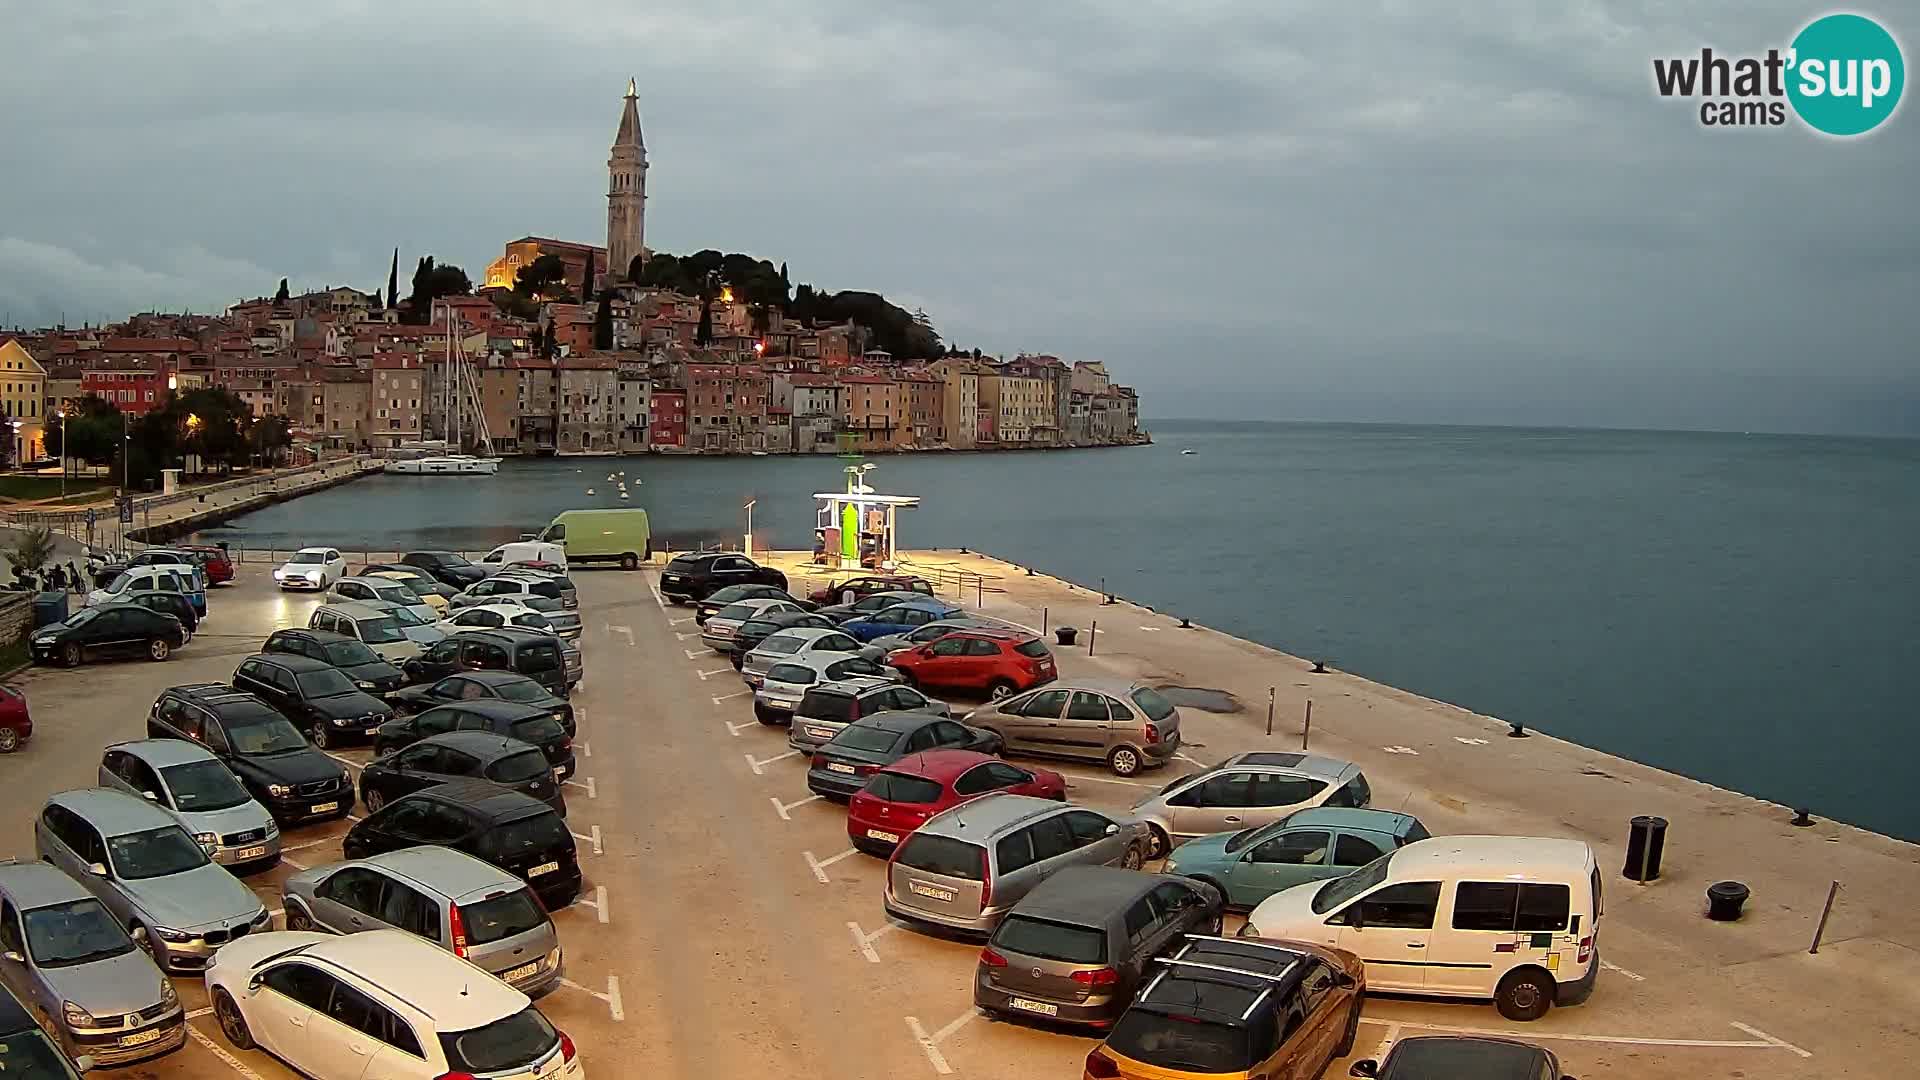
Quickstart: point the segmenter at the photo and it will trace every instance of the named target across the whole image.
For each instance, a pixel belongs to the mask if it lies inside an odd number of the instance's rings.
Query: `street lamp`
[[[65,429],[66,411],[62,408],[56,412],[60,434],[61,448],[61,499],[63,504],[66,496],[67,463],[69,452],[66,444]]]
[[[751,499],[743,506],[746,513],[746,528],[744,553],[751,557],[752,552],[752,511],[758,499]]]

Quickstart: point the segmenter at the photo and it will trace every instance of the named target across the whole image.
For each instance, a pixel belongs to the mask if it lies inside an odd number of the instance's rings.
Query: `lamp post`
[[[746,525],[744,553],[751,557],[752,553],[752,511],[758,499],[750,499],[744,506],[746,517]]]
[[[60,433],[61,449],[61,486],[60,491],[62,504],[65,502],[66,492],[68,450],[65,437],[65,424],[66,414],[63,407],[57,411],[56,416]]]

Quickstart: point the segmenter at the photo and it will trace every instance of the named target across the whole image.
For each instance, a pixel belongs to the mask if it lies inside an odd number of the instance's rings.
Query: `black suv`
[[[757,584],[772,585],[784,591],[788,588],[787,578],[778,570],[761,566],[746,556],[736,553],[709,553],[686,554],[674,557],[665,567],[660,577],[659,591],[666,599],[678,602],[690,602],[704,599],[717,590],[732,585]]]
[[[429,844],[447,846],[479,858],[526,880],[549,911],[571,904],[580,891],[581,879],[574,839],[563,818],[548,805],[521,793],[484,780],[461,780],[429,787],[399,799],[354,825],[342,842],[345,858],[359,859],[389,851]]]
[[[570,738],[576,734],[576,723],[573,706],[535,681],[517,673],[502,671],[473,671],[449,676],[429,684],[409,687],[392,696],[397,712],[418,712],[441,705],[482,700],[497,700],[532,706],[547,711],[562,727]]]
[[[388,803],[425,788],[457,780],[470,779],[489,780],[539,800],[565,816],[566,808],[559,781],[539,748],[519,739],[480,731],[454,731],[428,737],[365,765],[360,777],[360,795],[369,812],[376,813]]]
[[[486,578],[488,571],[455,553],[443,551],[418,551],[404,554],[399,561],[400,565],[416,568],[426,572],[437,580],[456,589],[463,589]]]
[[[411,684],[434,681],[456,673],[475,671],[504,671],[523,675],[534,680],[556,696],[567,697],[570,682],[578,679],[568,671],[563,644],[557,636],[516,628],[497,628],[455,634],[432,646],[422,655],[404,661],[403,668]]]
[[[419,740],[452,732],[484,732],[515,739],[537,746],[545,756],[551,769],[560,780],[570,777],[577,768],[571,738],[550,709],[500,700],[473,699],[430,709],[414,717],[393,720],[382,726],[375,735],[375,754],[385,754],[407,746]]]
[[[341,764],[309,746],[298,730],[268,704],[254,695],[223,684],[201,683],[173,687],[163,692],[153,706],[146,724],[148,737],[185,739],[211,750],[236,776],[251,795],[284,824],[317,818],[344,818],[354,806],[354,790]]]
[[[355,688],[354,681],[330,664],[301,655],[265,652],[243,660],[233,673],[233,686],[259,695],[305,732],[317,748],[325,750],[353,738],[369,738],[380,725],[394,718],[392,709],[383,701]]]
[[[402,670],[382,659],[362,642],[338,633],[300,628],[275,630],[260,648],[263,653],[305,656],[333,667],[352,680],[356,689],[372,695],[387,697],[407,686],[406,676]]]

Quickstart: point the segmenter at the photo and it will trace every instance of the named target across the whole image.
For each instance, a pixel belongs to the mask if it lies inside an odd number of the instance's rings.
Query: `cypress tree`
[[[583,277],[583,287],[581,295],[582,303],[591,300],[595,295],[595,286],[596,268],[595,263],[596,253],[590,250],[588,254]]]
[[[397,264],[398,250],[397,245],[393,251],[386,296],[386,307],[391,308],[397,306]]]
[[[604,292],[599,296],[594,321],[594,349],[604,351],[614,349],[613,330],[610,292]]]

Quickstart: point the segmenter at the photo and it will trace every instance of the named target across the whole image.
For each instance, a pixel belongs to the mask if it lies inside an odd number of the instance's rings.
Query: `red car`
[[[910,575],[874,575],[851,578],[813,590],[807,598],[817,606],[852,603],[874,593],[893,591],[910,591],[931,595],[935,593],[932,584],[924,578]]]
[[[939,687],[981,692],[994,701],[1057,678],[1056,664],[1048,647],[1039,637],[1024,630],[979,629],[958,630],[920,646],[893,651],[885,661],[903,674],[909,685]]]
[[[227,551],[221,547],[210,545],[181,546],[180,550],[192,552],[200,556],[205,575],[208,586],[230,582],[234,575],[234,568]]]
[[[32,734],[33,727],[24,693],[13,687],[0,685],[0,754],[14,752],[26,743]]]
[[[1003,792],[1064,801],[1066,784],[1063,775],[1050,770],[1019,767],[992,756],[967,750],[933,750],[910,755],[874,773],[849,802],[847,826],[852,846],[869,854],[887,858],[902,839],[934,815],[985,794]]]

